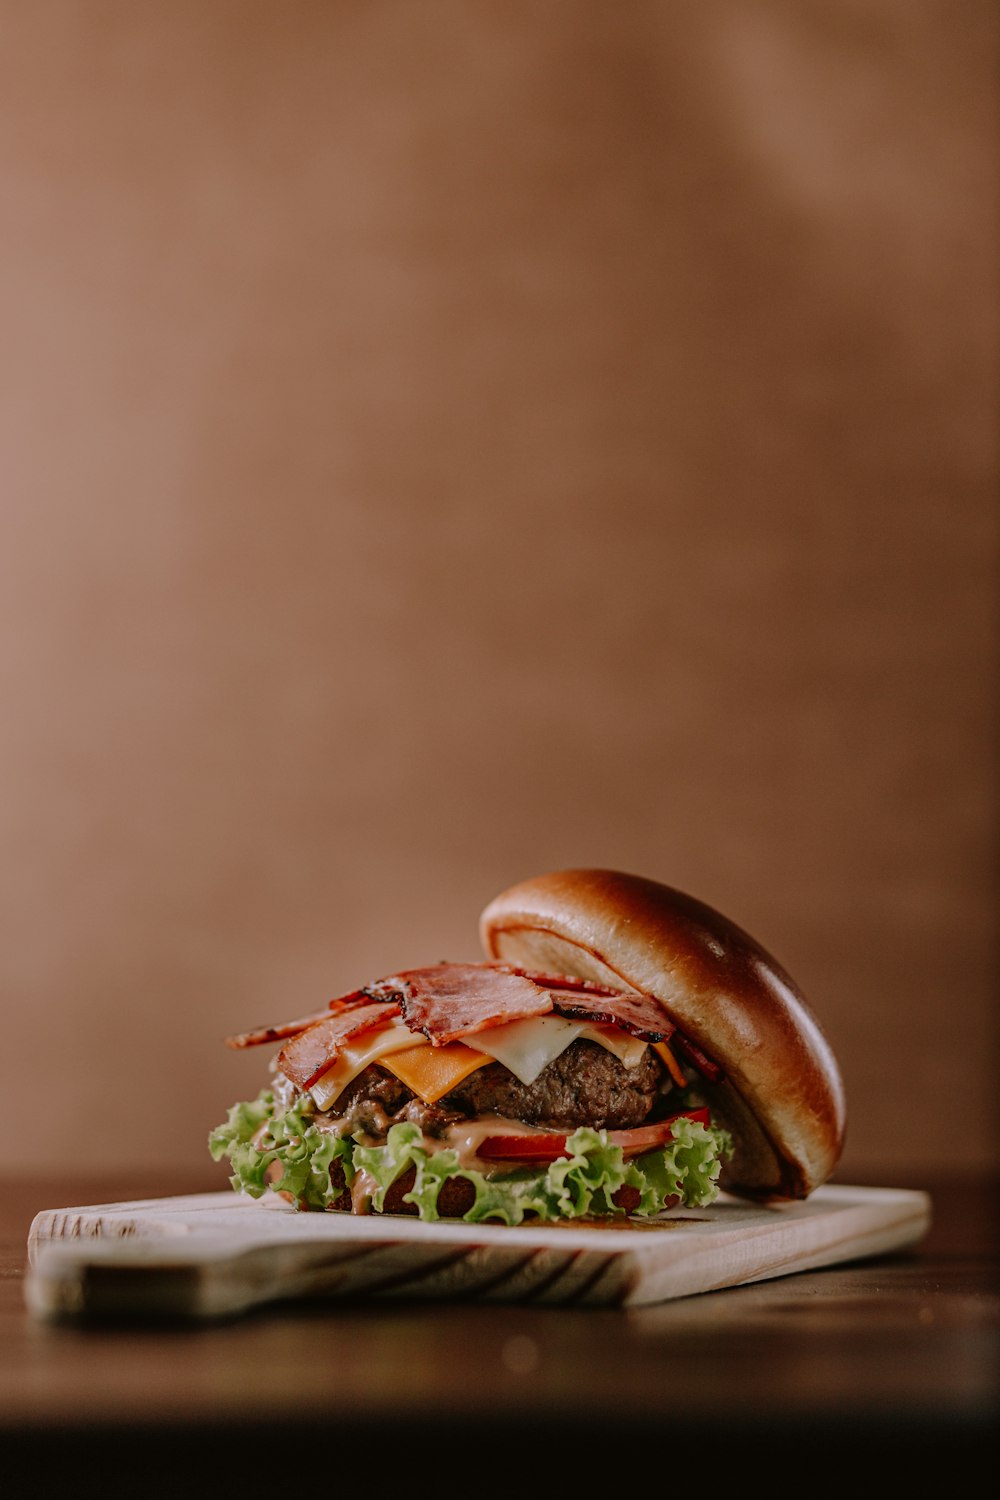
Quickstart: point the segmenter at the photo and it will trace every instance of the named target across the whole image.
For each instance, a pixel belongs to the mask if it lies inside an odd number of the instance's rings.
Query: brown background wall
[[[997,8],[986,0],[734,0],[730,3],[250,3],[0,2],[1,213],[0,896],[6,1162],[24,1174],[65,1160],[203,1170],[207,1129],[261,1081],[260,1060],[226,1052],[226,1032],[317,1008],[329,995],[402,965],[476,956],[478,910],[512,880],[564,864],[618,865],[682,886],[721,907],[771,946],[811,996],[845,1066],[852,1121],[842,1175],[997,1163],[995,1092],[996,72]]]

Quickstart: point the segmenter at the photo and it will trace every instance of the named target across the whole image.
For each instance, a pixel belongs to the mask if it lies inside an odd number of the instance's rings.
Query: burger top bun
[[[528,879],[497,895],[479,919],[482,944],[489,958],[544,972],[572,975],[655,996],[674,1026],[724,1071],[717,1083],[693,1078],[717,1122],[731,1132],[735,1149],[720,1178],[720,1186],[730,1193],[758,1199],[803,1199],[830,1177],[842,1152],[845,1128],[844,1090],[836,1059],[812,1012],[792,979],[753,938],[716,910],[675,889],[638,876],[605,869],[568,869]]]

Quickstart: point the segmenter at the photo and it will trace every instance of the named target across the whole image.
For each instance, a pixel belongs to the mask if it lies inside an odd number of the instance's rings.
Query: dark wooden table
[[[772,1492],[811,1493],[858,1481],[872,1463],[891,1463],[893,1478],[956,1485],[995,1453],[998,1384],[997,1183],[870,1180],[866,1185],[922,1188],[932,1193],[935,1222],[922,1244],[908,1252],[634,1310],[391,1303],[282,1305],[209,1327],[49,1325],[29,1318],[22,1298],[26,1240],[32,1216],[41,1209],[219,1188],[217,1177],[201,1181],[114,1180],[9,1184],[3,1194],[0,1239],[4,1277],[0,1321],[0,1429],[5,1471],[49,1493],[154,1496],[296,1491],[321,1496],[361,1480],[391,1496],[419,1477],[416,1493],[513,1494],[554,1487],[556,1493],[608,1493],[608,1478],[702,1490],[722,1473],[753,1473]],[[222,1490],[204,1478],[223,1465]]]

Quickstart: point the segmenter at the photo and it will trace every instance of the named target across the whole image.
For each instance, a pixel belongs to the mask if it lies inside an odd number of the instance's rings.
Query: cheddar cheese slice
[[[680,1087],[686,1087],[687,1081],[677,1061],[666,1042],[652,1043],[654,1049],[666,1065],[675,1083]]]
[[[435,1103],[477,1069],[491,1062],[492,1058],[457,1041],[440,1047],[419,1043],[380,1058],[381,1065],[393,1073],[427,1104]]]

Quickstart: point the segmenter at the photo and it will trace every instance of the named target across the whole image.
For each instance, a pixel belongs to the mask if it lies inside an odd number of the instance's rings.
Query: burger
[[[263,1026],[225,1039],[232,1048],[272,1047],[267,1082],[255,1099],[235,1104],[208,1139],[213,1160],[229,1159],[233,1189],[256,1198],[275,1191],[294,1209],[411,1215],[506,1223],[654,1216],[669,1208],[705,1206],[723,1192],[760,1201],[803,1199],[830,1177],[842,1152],[845,1127],[844,1091],[836,1059],[816,1018],[793,980],[753,937],[701,900],[647,878],[608,869],[566,869],[528,879],[495,896],[479,918],[483,961],[436,963],[383,976],[299,1019]]]

